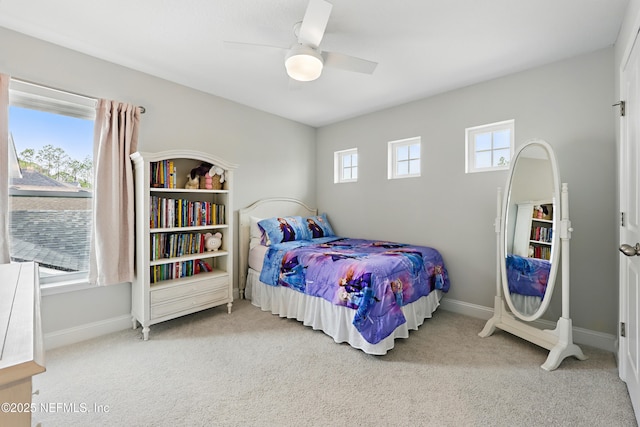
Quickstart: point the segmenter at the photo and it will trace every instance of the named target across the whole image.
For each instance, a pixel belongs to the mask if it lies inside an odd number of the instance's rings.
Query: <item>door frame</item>
[[[624,181],[625,176],[623,153],[628,143],[626,135],[626,121],[629,117],[620,115],[620,110],[615,110],[618,123],[618,136],[616,145],[618,166],[617,199],[618,211],[620,215],[618,227],[618,243],[623,244],[623,214],[626,202],[623,192],[627,189],[627,185]],[[627,376],[627,365],[623,363],[622,358],[628,342],[621,339],[621,323],[629,321],[624,298],[625,293],[623,288],[626,276],[623,272],[624,260],[620,253],[618,265],[618,287],[619,307],[617,331],[618,343],[616,356],[618,360],[619,377],[624,380]],[[627,90],[624,77],[626,68],[634,49],[640,49],[640,11],[637,11],[631,33],[627,40],[617,40],[626,43],[618,69],[618,98],[620,102],[627,101]],[[640,404],[632,402],[636,414],[636,418],[640,420]]]

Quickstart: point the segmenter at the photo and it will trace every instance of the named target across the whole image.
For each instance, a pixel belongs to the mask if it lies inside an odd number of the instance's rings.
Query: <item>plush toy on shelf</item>
[[[206,173],[204,177],[205,181],[204,188],[207,189],[212,189],[213,187],[213,179],[210,173]]]
[[[187,182],[184,189],[196,189],[200,188],[200,178],[206,175],[213,165],[206,162],[202,162],[199,166],[191,170],[187,177]]]
[[[192,177],[191,174],[187,174],[187,182],[185,186],[185,189],[198,189],[199,187],[199,178],[198,176]]]
[[[220,183],[224,183],[225,181],[225,173],[224,169],[218,166],[213,165],[208,173],[212,176],[217,175],[219,176]]]
[[[217,232],[213,234],[211,233],[206,233],[205,236],[205,249],[208,251],[218,251],[221,246],[222,242],[222,234],[219,232]]]
[[[218,166],[212,165],[208,172],[204,176],[205,179],[203,188],[210,189],[217,189],[215,190],[221,189],[223,184],[225,180],[225,173],[224,169]]]

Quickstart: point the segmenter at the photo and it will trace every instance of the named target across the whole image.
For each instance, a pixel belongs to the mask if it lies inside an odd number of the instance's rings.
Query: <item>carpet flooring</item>
[[[150,341],[142,341],[140,330],[126,330],[46,352],[46,372],[34,377],[35,407],[32,424],[44,427],[95,426],[609,426],[638,426],[625,385],[619,378],[613,353],[581,346],[588,360],[566,359],[556,371],[548,372],[540,368],[549,352],[500,330],[486,339],[477,335],[486,322],[440,309],[406,340],[397,340],[395,348],[384,356],[372,356],[340,343],[291,319],[283,319],[252,306],[248,300],[235,301],[230,316],[222,306],[151,327]]]

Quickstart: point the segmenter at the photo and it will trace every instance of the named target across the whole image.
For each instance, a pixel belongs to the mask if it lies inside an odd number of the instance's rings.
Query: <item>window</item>
[[[499,122],[481,126],[466,128],[466,173],[501,170],[509,168],[510,161],[514,150],[514,120]]]
[[[48,284],[86,280],[88,272],[92,208],[92,191],[93,137],[96,100],[19,81],[12,80],[10,86],[9,125],[9,166],[10,176],[9,199],[9,226],[11,259],[15,262],[36,261],[40,268],[40,284]]]
[[[357,182],[358,174],[358,155],[357,148],[334,152],[334,183],[338,183]]]
[[[396,141],[392,141],[388,143],[388,179],[392,179],[414,177],[419,177],[421,174],[421,137],[415,137]]]

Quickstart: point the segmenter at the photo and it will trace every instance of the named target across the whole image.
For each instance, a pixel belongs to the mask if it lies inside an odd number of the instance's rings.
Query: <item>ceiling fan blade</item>
[[[378,64],[374,62],[351,56],[339,53],[331,52],[322,52],[322,56],[324,61],[324,65],[330,67],[342,69],[350,71],[368,74],[373,74]]]
[[[332,8],[332,4],[324,0],[310,0],[299,31],[298,40],[299,43],[309,45],[316,48],[319,46],[324,34]]]
[[[269,50],[276,51],[284,51],[289,49],[284,47],[268,45],[251,43],[236,42],[230,41],[224,41],[223,43],[225,48],[245,51],[254,52],[260,51],[264,52]]]

